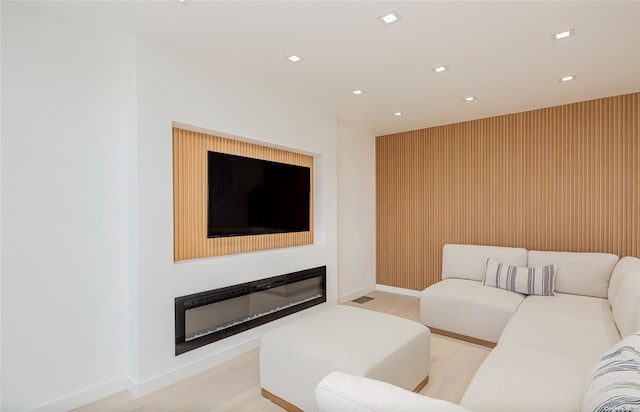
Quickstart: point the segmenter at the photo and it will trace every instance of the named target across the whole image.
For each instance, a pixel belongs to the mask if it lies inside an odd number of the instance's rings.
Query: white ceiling
[[[170,0],[133,2],[31,2],[27,5],[71,22],[101,30],[138,35],[164,46],[193,56],[215,68],[233,73],[254,84],[264,84],[335,113],[342,122],[379,135],[621,94],[640,91],[640,2],[378,2],[368,1],[346,2],[221,2],[192,0],[184,4]],[[386,27],[376,18],[394,9],[403,19]],[[571,28],[575,29],[575,37],[558,41],[551,41],[552,33]],[[302,62],[294,64],[285,60],[292,52],[304,57]],[[557,79],[566,74],[576,74],[576,80],[562,84]],[[445,64],[451,69],[436,75],[431,68]],[[366,93],[357,97],[350,93],[354,89],[362,89]],[[470,95],[478,100],[467,104],[462,98]],[[405,113],[402,117],[392,116],[397,110]]]

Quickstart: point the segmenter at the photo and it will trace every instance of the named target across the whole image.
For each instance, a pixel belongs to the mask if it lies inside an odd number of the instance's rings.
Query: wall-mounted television
[[[311,175],[309,167],[300,166],[216,152],[208,151],[208,217],[207,228],[208,238],[310,231],[310,201]]]

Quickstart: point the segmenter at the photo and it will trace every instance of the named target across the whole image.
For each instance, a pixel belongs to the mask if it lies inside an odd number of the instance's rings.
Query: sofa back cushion
[[[557,265],[557,272],[554,291],[562,293],[607,298],[609,282],[614,268],[619,259],[617,255],[605,253],[587,253],[540,251],[528,251],[528,265],[534,267],[553,264]]]
[[[615,296],[620,288],[620,281],[630,272],[636,272],[640,271],[640,259],[631,256],[627,256],[619,260],[614,269],[610,280],[608,292],[608,298],[610,302],[613,302]]]
[[[614,269],[609,288],[608,296],[615,322],[623,339],[627,336],[640,329],[640,317],[638,313],[640,310],[640,259],[633,257],[624,257],[618,263]]]
[[[442,274],[442,279],[454,278],[483,281],[485,277],[485,264],[486,258],[491,258],[512,266],[527,266],[527,249],[519,248],[456,244],[446,244],[443,249]]]

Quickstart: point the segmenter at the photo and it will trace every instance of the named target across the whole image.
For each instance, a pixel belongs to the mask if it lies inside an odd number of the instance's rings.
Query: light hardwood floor
[[[124,391],[77,409],[83,412],[136,411],[282,411],[282,409],[260,395],[258,350],[253,350],[222,364],[163,389],[136,400],[129,392]],[[459,402],[472,377],[489,352],[489,348],[438,335],[432,334],[431,343],[431,367],[429,383],[420,393],[453,402]],[[419,298],[376,291],[366,295],[375,299],[363,304],[349,302],[345,304],[400,316],[419,321]]]

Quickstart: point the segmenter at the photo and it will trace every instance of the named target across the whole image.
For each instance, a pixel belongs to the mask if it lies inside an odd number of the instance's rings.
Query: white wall
[[[132,42],[69,26],[32,12],[20,4],[2,2],[2,208],[2,334],[2,411],[25,410],[82,392],[97,395],[101,391],[124,387],[126,356],[127,204],[126,123],[131,105],[125,97],[128,79],[127,54]]]
[[[0,312],[1,314],[2,302],[2,233],[2,220],[0,217]],[[2,147],[1,143],[2,129],[2,99],[0,99],[0,183],[2,180]],[[2,374],[0,373],[0,410],[2,407]],[[0,216],[2,216],[2,192],[0,188]],[[2,29],[2,8],[0,5],[0,34]],[[2,328],[0,327],[0,353],[2,352]],[[0,79],[2,79],[2,57],[0,52]],[[0,356],[0,371],[2,371],[2,356]],[[0,97],[2,94],[2,83],[0,80]],[[0,319],[0,325],[2,324]]]
[[[338,123],[338,289],[338,298],[341,302],[356,298],[376,288],[376,246],[375,181],[375,135]]]
[[[286,96],[287,91],[270,90],[216,71],[214,67],[200,66],[189,59],[139,39],[137,43],[138,159],[138,308],[138,375],[132,377],[142,394],[225,359],[227,350],[255,345],[261,333],[291,319],[274,322],[176,357],[174,353],[174,297],[323,265],[327,266],[328,298],[333,304],[336,300],[337,282],[337,239],[336,122],[334,113],[324,113]],[[172,159],[171,126],[174,121],[289,149],[314,154],[316,165],[316,241],[314,245],[173,263]]]
[[[335,116],[286,96],[287,91],[269,90],[268,85],[256,86],[143,41],[101,34],[32,12],[27,4],[2,2],[2,91],[1,198],[2,410],[67,409],[128,387],[140,395],[171,383],[256,346],[262,333],[295,318],[316,311],[317,307],[176,357],[174,353],[174,297],[326,264],[329,305],[337,301],[337,152]],[[308,246],[173,263],[171,129],[174,121],[315,155],[315,181],[316,243]]]

